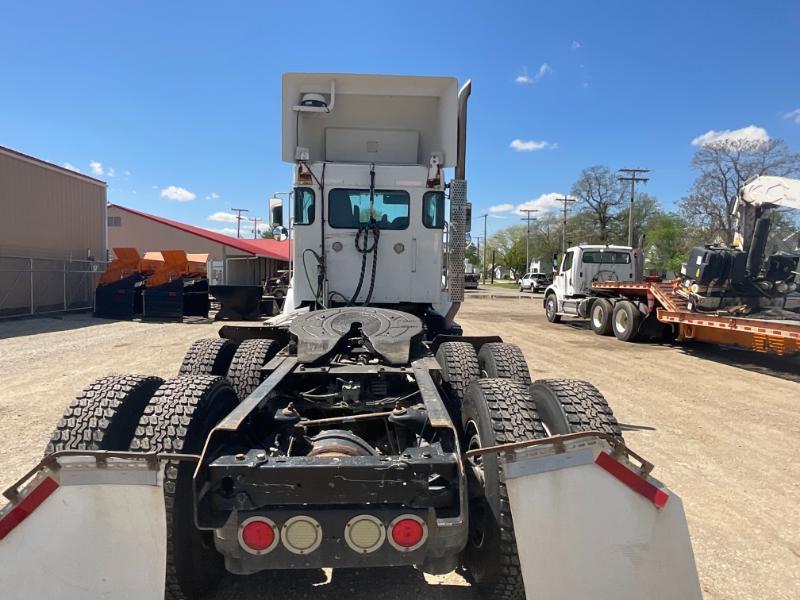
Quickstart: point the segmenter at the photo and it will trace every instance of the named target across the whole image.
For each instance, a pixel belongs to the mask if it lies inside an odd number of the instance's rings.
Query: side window
[[[108,216],[107,219],[107,226],[110,227],[121,227],[121,216]]]
[[[294,189],[294,225],[308,225],[313,223],[315,219],[315,192],[310,188],[298,188]]]
[[[444,219],[445,201],[444,192],[440,191],[432,191],[424,193],[423,200],[423,213],[422,217],[423,225],[428,228],[439,229],[443,229],[444,225]]]
[[[567,252],[564,257],[562,265],[561,272],[564,273],[570,270],[572,265],[573,259],[573,252]]]

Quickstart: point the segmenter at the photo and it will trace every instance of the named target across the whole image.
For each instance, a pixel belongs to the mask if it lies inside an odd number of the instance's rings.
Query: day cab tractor
[[[588,319],[592,330],[599,335],[611,335],[628,342],[651,339],[690,340],[738,346],[749,350],[786,355],[800,352],[800,251],[777,247],[771,254],[767,253],[774,210],[800,209],[800,181],[781,177],[761,176],[748,181],[738,192],[733,211],[737,231],[733,245],[716,244],[692,248],[680,278],[669,282],[653,277],[642,277],[642,250],[624,246],[579,246],[567,249],[552,285],[545,290],[544,307],[548,321],[556,323],[566,316]],[[785,231],[777,237],[779,243],[793,238],[797,232],[785,236]]]
[[[224,326],[219,337],[193,343],[174,379],[116,374],[91,383],[71,404],[53,435],[44,461],[6,494],[13,501],[0,515],[0,538],[33,544],[39,532],[69,526],[71,536],[49,534],[45,552],[0,552],[0,578],[15,576],[17,597],[31,598],[48,582],[24,575],[43,561],[52,546],[74,539],[69,568],[58,581],[60,597],[198,598],[226,572],[243,575],[269,570],[413,566],[433,574],[460,569],[487,600],[582,597],[588,585],[596,597],[635,598],[663,585],[682,598],[701,597],[680,500],[649,476],[652,466],[625,447],[620,425],[599,390],[583,380],[533,379],[521,349],[496,337],[465,336],[454,319],[464,298],[464,256],[468,206],[465,173],[467,101],[472,86],[449,78],[287,73],[283,79],[283,159],[293,167],[293,275],[282,314],[257,327]],[[562,532],[542,538],[514,536],[521,524]],[[575,569],[606,565],[590,578],[577,577]],[[142,580],[131,575],[128,560],[151,576]],[[61,591],[78,578],[80,594],[71,597]],[[526,517],[526,504],[539,502],[536,519]],[[50,493],[62,493],[62,504],[43,500]],[[517,464],[512,449],[533,454]],[[544,561],[535,558],[538,548],[552,548]],[[163,504],[155,503],[147,485],[163,495]],[[664,559],[662,539],[676,562]]]

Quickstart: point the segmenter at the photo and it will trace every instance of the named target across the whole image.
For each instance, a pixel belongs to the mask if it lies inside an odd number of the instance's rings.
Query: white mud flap
[[[151,460],[108,458],[101,467],[92,456],[59,457],[54,465],[40,467],[30,481],[0,513],[0,595],[5,600],[162,600],[164,596],[166,545],[165,509],[158,463]]]
[[[506,479],[520,560],[527,597],[554,600],[643,600],[698,600],[702,598],[683,506],[679,497],[620,455],[614,455],[610,443],[598,437],[585,437],[554,444],[535,446],[504,453]]]

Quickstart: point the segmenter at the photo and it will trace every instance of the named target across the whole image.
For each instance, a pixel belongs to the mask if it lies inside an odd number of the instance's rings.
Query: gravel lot
[[[490,300],[479,290],[464,306],[458,318],[467,334],[499,335],[522,346],[535,378],[560,376],[589,379],[606,395],[621,422],[634,427],[624,435],[631,446],[657,465],[654,475],[667,482],[684,499],[706,599],[795,599],[800,597],[800,424],[800,359],[780,359],[713,347],[624,344],[612,338],[597,337],[581,321],[552,325],[545,321],[540,299],[503,290]],[[74,394],[92,379],[114,372],[148,373],[168,377],[176,373],[182,355],[194,339],[215,335],[219,325],[201,321],[190,324],[154,324],[95,320],[86,315],[0,322],[0,487],[8,485],[39,459],[53,427]],[[423,596],[477,600],[477,595],[459,576],[429,577],[408,569],[388,569],[379,571],[315,571],[304,576],[263,573],[251,578],[230,577],[209,598],[257,598],[268,587],[272,598],[334,598],[342,596],[402,600]]]

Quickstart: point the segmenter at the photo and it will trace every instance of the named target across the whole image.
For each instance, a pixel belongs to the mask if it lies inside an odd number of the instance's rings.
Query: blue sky
[[[800,3],[787,1],[645,2],[622,1],[498,2],[373,2],[158,2],[2,2],[0,25],[0,144],[58,163],[67,164],[109,182],[109,201],[202,226],[223,229],[233,224],[207,219],[232,207],[250,208],[250,214],[265,218],[267,197],[290,186],[290,168],[280,161],[280,76],[285,70],[444,75],[473,80],[469,130],[468,181],[475,215],[501,205],[549,207],[542,195],[568,191],[582,168],[594,164],[649,167],[654,170],[645,189],[669,207],[687,191],[693,178],[689,165],[699,135],[747,128],[739,135],[779,137],[800,152],[800,118],[786,117],[800,108]],[[519,222],[517,214],[495,210],[491,229]]]

